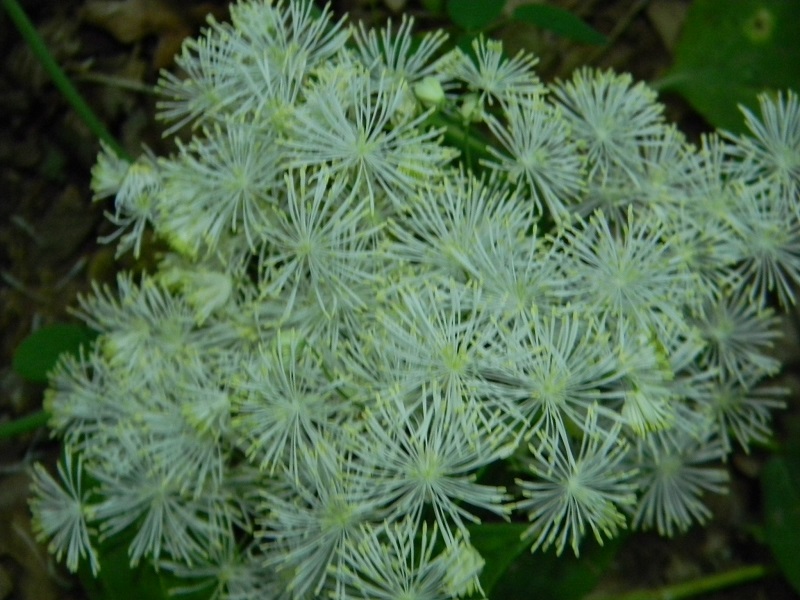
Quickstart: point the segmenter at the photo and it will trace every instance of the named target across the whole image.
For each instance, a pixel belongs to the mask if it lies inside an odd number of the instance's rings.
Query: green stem
[[[40,61],[63,96],[93,133],[115,151],[120,158],[131,161],[132,159],[110,133],[84,100],[67,76],[59,66],[23,10],[16,0],[1,0],[4,8],[31,49]]]
[[[50,416],[42,410],[25,416],[7,423],[0,424],[0,440],[14,437],[32,431],[41,427],[45,426]]]
[[[488,144],[478,133],[439,112],[430,115],[428,122],[436,128],[444,129],[444,135],[448,144],[459,148],[464,148],[465,154],[480,158],[488,158],[492,155],[487,151]]]
[[[590,595],[591,600],[678,600],[692,597],[729,587],[761,579],[775,572],[773,568],[763,565],[750,565],[731,570],[723,573],[719,573],[693,580],[650,590],[638,590],[622,594],[604,595]]]

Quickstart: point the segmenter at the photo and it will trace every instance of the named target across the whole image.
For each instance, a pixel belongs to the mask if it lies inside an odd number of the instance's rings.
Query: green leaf
[[[602,546],[588,538],[581,548],[581,554],[579,558],[570,553],[565,553],[558,557],[553,550],[546,552],[539,550],[533,553],[529,552],[530,541],[520,541],[520,536],[529,525],[522,523],[488,523],[469,527],[470,541],[481,554],[486,562],[481,577],[481,582],[487,597],[509,600],[528,600],[532,598],[547,598],[551,600],[580,600],[594,588],[611,563],[621,544],[624,535],[608,541]]]
[[[606,37],[573,14],[559,7],[539,4],[527,4],[516,8],[512,16],[512,20],[523,23],[534,25],[540,28],[551,31],[562,37],[581,43],[596,45],[603,45],[608,42]]]
[[[485,561],[484,567],[480,578],[483,589],[488,597],[493,597],[492,590],[497,582],[503,577],[509,567],[517,558],[519,554],[529,549],[530,543],[521,541],[521,535],[527,528],[527,524],[511,523],[486,523],[469,526],[470,542],[479,552]]]
[[[499,17],[503,8],[504,2],[497,0],[447,0],[446,9],[449,18],[457,25],[467,31],[474,32],[482,30]]]
[[[765,466],[762,473],[762,488],[764,499],[766,541],[787,581],[800,594],[800,544],[798,544],[798,532],[800,532],[800,489],[796,483],[800,474],[791,472],[789,462],[783,458],[775,456]],[[795,469],[798,463],[794,462]]]
[[[83,326],[75,324],[53,324],[41,328],[30,335],[22,341],[15,351],[12,361],[13,369],[21,376],[27,380],[38,383],[46,383],[48,373],[56,363],[60,355],[65,352],[77,354],[82,345],[88,346],[97,337],[97,333]]]
[[[158,571],[146,560],[131,568],[128,553],[128,548],[135,534],[134,528],[130,528],[104,541],[97,549],[100,563],[100,570],[94,578],[87,561],[82,561],[77,572],[83,588],[90,600],[173,600],[177,597],[183,600],[208,600],[213,590],[212,586],[178,596],[170,595],[170,589],[180,586],[194,585],[203,580],[184,581],[165,571]]]
[[[444,11],[444,0],[421,0],[421,4],[425,11],[433,15],[441,15]]]
[[[690,7],[676,50],[674,64],[662,80],[653,84],[660,89],[679,93],[714,126],[736,132],[744,131],[744,120],[736,105],[741,104],[757,111],[757,95],[765,90],[800,89],[800,15],[800,2],[793,0],[695,0]]]

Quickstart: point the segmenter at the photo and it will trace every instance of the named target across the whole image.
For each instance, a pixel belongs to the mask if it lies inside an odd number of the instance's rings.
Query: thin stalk
[[[448,117],[439,112],[435,112],[428,119],[428,123],[437,128],[444,129],[444,135],[448,144],[464,150],[466,156],[478,158],[488,158],[492,156],[487,149],[488,143],[480,137],[478,133]]]
[[[722,573],[715,574],[689,581],[648,590],[638,590],[626,593],[609,595],[589,595],[590,600],[677,600],[699,596],[703,594],[718,591],[722,589],[762,579],[775,572],[774,568],[763,565],[748,565]]]
[[[5,439],[12,438],[35,430],[46,425],[50,415],[42,410],[9,422],[0,424],[0,440]]]
[[[115,151],[120,158],[130,161],[133,160],[105,127],[103,123],[95,114],[57,63],[33,25],[30,21],[22,8],[16,0],[0,0],[2,5],[33,52],[40,61],[58,89],[63,96],[93,133]]]

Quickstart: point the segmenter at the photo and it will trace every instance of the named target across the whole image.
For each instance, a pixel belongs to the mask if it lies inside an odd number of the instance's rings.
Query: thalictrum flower
[[[136,523],[135,534],[130,543],[128,553],[132,566],[144,558],[158,560],[163,557],[190,563],[205,556],[208,548],[229,534],[231,523],[224,517],[230,509],[223,505],[230,502],[212,489],[206,489],[204,494],[195,498],[188,497],[181,489],[183,483],[172,476],[169,460],[151,449],[151,437],[132,428],[118,431],[116,452],[107,456],[106,464],[93,467],[91,474],[98,483],[98,493],[102,499],[95,505],[93,516],[99,523],[101,540],[114,536]],[[178,441],[173,448],[176,453],[183,449]]]
[[[539,60],[521,51],[512,58],[505,57],[500,41],[488,39],[484,36],[480,36],[471,43],[471,55],[457,48],[452,57],[442,62],[442,69],[453,78],[464,82],[468,90],[479,94],[479,105],[482,113],[484,104],[492,105],[496,100],[503,105],[540,95],[546,91],[533,70]]]
[[[700,363],[717,372],[723,379],[734,378],[745,384],[748,382],[776,372],[780,365],[779,361],[768,354],[774,342],[779,336],[778,320],[773,311],[757,299],[752,301],[742,290],[729,292],[708,301],[704,306],[696,321],[707,344],[700,359]]]
[[[277,485],[264,491],[262,529],[255,533],[266,554],[266,564],[288,578],[288,590],[294,597],[301,598],[310,593],[317,597],[328,582],[329,573],[339,571],[345,563],[343,548],[350,544],[358,544],[363,534],[362,524],[381,520],[379,489],[369,479],[355,476],[346,456],[328,460],[320,455],[320,448],[303,447],[303,477],[298,481]]]
[[[167,70],[162,71],[156,90],[162,98],[157,104],[158,118],[173,124],[165,131],[165,135],[171,135],[187,125],[195,126],[212,122],[224,121],[226,115],[236,113],[240,105],[249,103],[247,86],[242,85],[241,67],[236,66],[240,58],[233,40],[240,37],[239,33],[228,25],[220,24],[212,20],[208,28],[198,38],[185,38],[181,51],[175,58],[176,64],[185,72],[185,77],[180,77]]]
[[[33,473],[31,507],[34,514],[33,526],[39,540],[49,539],[49,549],[59,561],[65,554],[67,568],[73,572],[77,571],[79,560],[88,558],[93,575],[96,575],[100,568],[98,555],[91,542],[96,532],[86,524],[92,517],[92,507],[89,503],[90,492],[83,489],[83,468],[80,456],[74,463],[71,449],[65,448],[63,462],[58,463],[58,473],[62,483],[60,484],[39,464],[35,465]]]
[[[161,166],[168,182],[159,207],[161,215],[159,233],[174,243],[177,250],[186,249],[190,256],[196,256],[203,244],[208,252],[214,252],[223,234],[243,231],[250,249],[256,249],[270,232],[269,217],[283,191],[283,180],[277,166],[278,156],[274,149],[275,137],[266,130],[260,130],[241,123],[231,123],[225,128],[206,129],[203,136],[194,138],[188,145],[179,144],[180,154],[174,159],[162,161]]]
[[[698,398],[705,413],[715,422],[724,448],[728,454],[731,450],[731,441],[736,440],[745,452],[749,451],[750,444],[754,442],[765,443],[771,435],[771,415],[774,410],[786,407],[782,399],[787,394],[787,390],[781,387],[758,385],[759,381],[750,375],[744,384],[735,378],[728,376],[712,381],[706,389],[706,393]]]
[[[505,124],[493,117],[487,118],[487,124],[504,149],[504,154],[492,146],[487,147],[493,160],[481,161],[492,170],[506,174],[510,181],[522,187],[525,196],[532,200],[538,213],[546,207],[549,217],[558,221],[564,217],[570,207],[578,203],[583,195],[585,183],[584,164],[575,142],[571,139],[569,127],[558,109],[541,99],[531,98],[524,101],[511,102],[504,108]]]
[[[380,526],[362,525],[362,533],[357,539],[344,545],[342,564],[331,573],[336,577],[341,599],[360,598],[372,598],[376,600],[394,600],[398,598],[412,598],[420,600],[441,600],[444,596],[444,583],[446,563],[441,556],[433,556],[434,547],[437,541],[437,529],[435,524],[430,533],[425,522],[418,528],[413,519],[408,518],[397,521],[388,521]]]
[[[735,202],[728,213],[728,219],[734,234],[732,241],[733,250],[738,261],[735,271],[743,280],[742,284],[748,287],[751,298],[762,297],[771,292],[776,294],[781,305],[787,307],[795,303],[795,288],[800,282],[800,214],[795,207],[791,206],[780,198],[776,189],[765,186],[763,182],[753,186],[741,186]]]
[[[726,490],[727,472],[719,467],[719,462],[727,453],[719,438],[709,429],[701,435],[693,435],[686,431],[677,429],[661,433],[651,439],[639,441],[641,477],[639,482],[644,491],[633,516],[634,527],[650,528],[655,526],[660,534],[672,536],[675,530],[686,531],[692,522],[705,522],[711,513],[701,500],[705,492],[722,493]]]
[[[496,418],[493,425],[480,423],[474,407],[461,407],[434,385],[425,387],[418,396],[407,399],[399,394],[378,398],[374,406],[369,408],[359,429],[349,442],[357,459],[354,467],[361,476],[377,489],[390,519],[395,520],[409,517],[420,524],[425,507],[430,507],[445,541],[450,546],[456,542],[456,531],[469,538],[466,522],[481,522],[469,506],[479,508],[504,517],[509,512],[505,502],[508,498],[503,488],[475,483],[476,472],[483,467],[508,456],[516,445],[516,440],[509,436],[502,421]]]
[[[445,280],[450,279],[461,282],[474,281],[480,282],[492,276],[494,269],[503,267],[503,260],[498,260],[492,265],[480,264],[498,245],[507,248],[528,235],[535,224],[531,212],[519,198],[509,194],[509,190],[496,182],[480,180],[460,171],[442,181],[425,185],[407,208],[403,218],[390,221],[387,229],[391,240],[387,250],[389,257],[410,262],[419,273],[420,279],[429,281],[432,274]],[[491,292],[494,288],[487,285],[487,291]]]
[[[405,83],[411,85],[426,77],[434,76],[436,67],[432,60],[447,38],[447,34],[440,30],[425,33],[420,41],[413,39],[414,19],[404,14],[399,26],[395,29],[390,20],[385,28],[378,30],[366,29],[363,22],[352,29],[353,37],[360,60],[376,80],[386,76],[398,84]]]
[[[756,177],[774,182],[779,192],[790,205],[797,205],[797,194],[800,189],[800,99],[795,91],[789,90],[785,95],[780,91],[775,98],[765,94],[758,95],[760,118],[747,108],[740,107],[744,115],[749,134],[741,136],[727,135],[736,144],[734,151],[746,161],[751,163],[756,170]]]
[[[684,323],[686,310],[697,304],[694,276],[671,248],[671,235],[664,222],[651,213],[640,216],[629,206],[626,220],[619,224],[610,222],[606,215],[598,211],[586,222],[580,220],[562,231],[556,245],[563,252],[561,268],[568,281],[560,293],[566,300],[577,303],[607,319],[610,326],[628,320],[644,331],[663,331],[669,329],[670,325]]]
[[[617,75],[609,71],[601,72],[583,68],[575,71],[571,80],[559,83],[551,89],[563,109],[564,116],[572,128],[575,141],[585,146],[590,179],[594,179],[597,174],[601,182],[613,168],[621,169],[628,174],[633,182],[637,181],[642,147],[659,134],[662,127],[662,106],[656,102],[656,93],[642,83],[633,84],[630,74]]]
[[[587,531],[591,531],[598,543],[603,544],[603,538],[613,538],[620,529],[625,527],[626,520],[622,510],[634,504],[636,487],[634,481],[635,471],[626,465],[625,459],[628,451],[619,434],[621,426],[618,422],[609,430],[598,428],[596,411],[589,409],[582,429],[580,446],[576,453],[571,440],[567,437],[561,438],[556,446],[548,440],[530,444],[529,449],[534,459],[527,467],[536,480],[516,479],[525,499],[515,503],[515,507],[527,513],[530,525],[523,534],[523,538],[533,538],[532,551],[540,547],[547,550],[552,544],[559,555],[568,544],[577,557],[580,543]]]
[[[330,173],[344,175],[352,179],[355,188],[364,188],[373,209],[380,192],[385,193],[394,204],[403,206],[407,195],[421,182],[439,179],[442,167],[456,155],[436,141],[442,133],[435,129],[425,129],[427,114],[407,116],[404,111],[406,92],[404,85],[394,85],[386,78],[375,80],[354,68],[348,68],[349,85],[341,91],[341,75],[315,88],[303,108],[295,114],[290,134],[285,143],[288,165],[292,167],[325,167]]]
[[[513,355],[515,359],[503,373],[502,378],[507,385],[504,391],[514,400],[529,423],[528,435],[536,437],[538,443],[544,442],[554,447],[567,437],[567,432],[582,428],[587,423],[586,417],[590,409],[611,420],[620,418],[615,413],[597,402],[622,397],[622,392],[613,388],[625,374],[614,353],[610,338],[597,323],[584,320],[575,314],[561,317],[554,316],[523,320],[518,324],[519,338],[515,340]]]
[[[263,348],[240,366],[241,372],[235,376],[235,388],[238,393],[234,409],[233,429],[248,457],[263,470],[271,474],[286,471],[297,481],[300,471],[299,458],[303,453],[303,447],[314,447],[321,444],[326,431],[338,427],[347,411],[338,392],[344,382],[328,379],[325,365],[319,353],[294,331],[279,331],[270,347]]]

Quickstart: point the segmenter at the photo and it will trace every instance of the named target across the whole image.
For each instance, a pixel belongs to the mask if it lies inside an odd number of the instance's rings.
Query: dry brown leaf
[[[688,8],[688,3],[683,0],[654,0],[647,6],[646,13],[654,28],[669,52],[673,52],[676,43],[684,22]]]
[[[131,0],[109,1],[91,0],[83,6],[83,17],[85,21],[107,31],[123,44],[138,41],[150,35],[160,35],[178,30],[186,30],[186,25],[181,16],[171,9],[168,4],[159,0]]]

